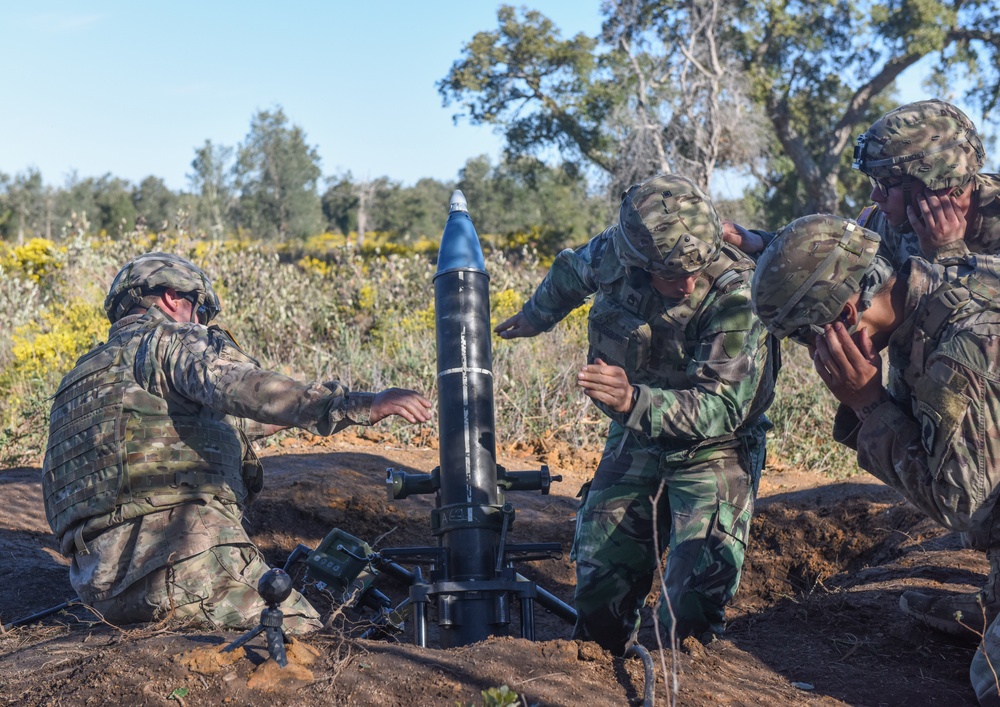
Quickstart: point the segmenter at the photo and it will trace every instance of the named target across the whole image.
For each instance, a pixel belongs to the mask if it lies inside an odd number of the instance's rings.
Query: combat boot
[[[900,598],[900,606],[903,611],[931,628],[952,635],[965,638],[981,638],[989,625],[1000,612],[1000,549],[989,549],[986,554],[990,564],[990,572],[986,584],[979,591],[967,594],[935,595],[913,590],[904,592]]]

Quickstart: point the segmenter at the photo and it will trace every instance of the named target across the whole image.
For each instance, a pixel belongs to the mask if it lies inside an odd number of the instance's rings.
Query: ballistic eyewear
[[[888,198],[888,190],[902,185],[902,180],[891,183],[884,183],[869,175],[868,178],[873,188],[877,188],[883,198]]]
[[[182,295],[182,298],[190,302],[194,308],[196,306],[196,316],[199,323],[206,326],[208,325],[212,318],[212,314],[209,309],[204,303],[200,305],[198,303],[198,297],[197,293],[189,293]]]

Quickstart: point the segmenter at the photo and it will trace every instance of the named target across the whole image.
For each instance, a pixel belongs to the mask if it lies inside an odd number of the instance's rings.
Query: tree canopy
[[[298,126],[290,126],[282,108],[272,111],[260,111],[252,119],[249,133],[239,148],[234,174],[239,197],[237,209],[239,223],[258,235],[283,239],[293,236],[300,237],[310,235],[320,231],[322,211],[317,185],[322,173],[317,148],[307,145],[304,131]]]
[[[606,18],[600,36],[563,39],[553,23],[537,11],[500,7],[497,29],[478,32],[437,86],[446,104],[459,104],[462,116],[477,124],[493,124],[504,133],[509,156],[542,155],[552,150],[597,170],[614,189],[657,171],[679,171],[706,185],[717,166],[732,167],[757,177],[763,213],[772,220],[786,220],[802,213],[856,208],[862,181],[849,168],[849,149],[856,135],[895,103],[895,80],[923,59],[933,63],[930,89],[946,100],[955,85],[965,86],[963,98],[988,116],[1000,97],[1000,7],[986,0],[889,0],[858,3],[847,0],[811,0],[778,4],[765,0],[606,0],[601,7]]]

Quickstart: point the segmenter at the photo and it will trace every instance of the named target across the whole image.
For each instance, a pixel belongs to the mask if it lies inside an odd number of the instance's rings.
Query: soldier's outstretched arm
[[[726,220],[722,222],[723,228],[723,239],[738,248],[743,252],[756,260],[763,251],[775,237],[776,233],[759,230],[750,230],[732,221]]]
[[[394,388],[390,388],[375,394],[371,409],[370,422],[375,423],[389,416],[394,415],[401,417],[411,423],[420,423],[429,421],[431,418],[432,402],[413,390]]]
[[[537,336],[541,331],[535,328],[521,311],[496,326],[494,330],[501,338],[507,339]]]

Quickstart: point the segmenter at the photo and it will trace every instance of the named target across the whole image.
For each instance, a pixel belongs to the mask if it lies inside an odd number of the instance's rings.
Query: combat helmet
[[[875,186],[899,183],[909,177],[916,179],[932,190],[966,186],[984,165],[985,153],[982,142],[972,121],[959,109],[948,103],[934,99],[907,104],[888,112],[857,138],[852,166],[868,176]]]
[[[770,332],[779,338],[791,338],[798,343],[809,344],[816,334],[823,332],[822,326],[836,320],[846,303],[855,293],[863,292],[858,310],[862,311],[870,305],[872,295],[891,275],[889,264],[876,254],[880,240],[879,235],[849,220],[827,214],[816,214],[797,219],[783,228],[760,256],[752,281],[751,296],[755,312]]]
[[[718,257],[722,244],[722,226],[715,208],[701,189],[690,180],[682,176],[671,174],[660,174],[630,188],[623,196],[620,208],[618,227],[615,231],[613,242],[618,258],[626,267],[639,268],[666,278],[682,278],[701,272]]]
[[[193,304],[201,323],[206,324],[218,314],[221,308],[219,300],[206,274],[198,267],[186,259],[176,255],[158,252],[153,252],[137,256],[123,266],[114,279],[104,303],[104,308],[109,320],[113,324],[136,305],[149,306],[154,298],[170,287],[179,294],[194,296]]]

